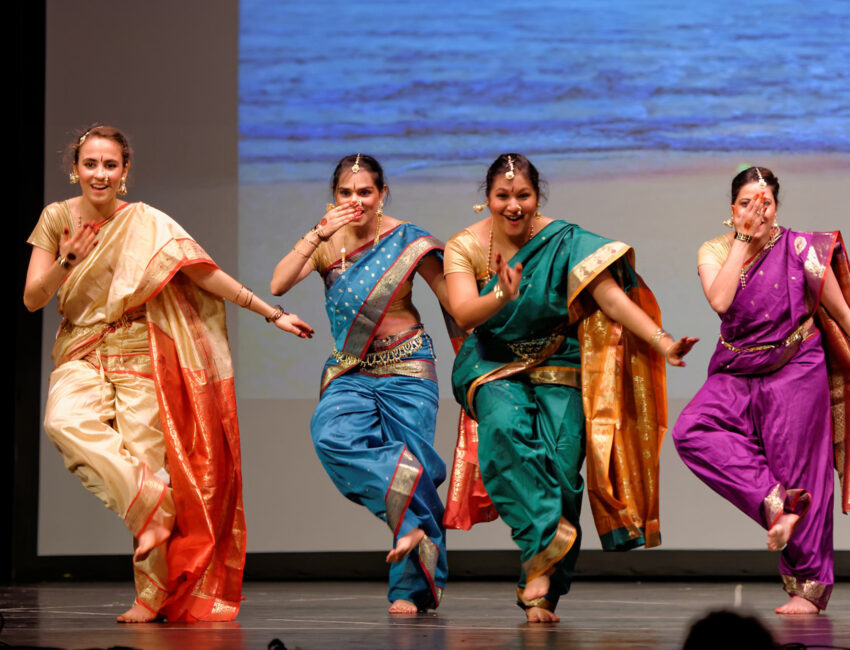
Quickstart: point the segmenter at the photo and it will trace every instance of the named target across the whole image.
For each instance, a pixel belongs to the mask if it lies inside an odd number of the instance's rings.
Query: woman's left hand
[[[699,340],[698,338],[683,337],[671,344],[665,351],[664,355],[667,361],[670,365],[682,367],[687,366],[683,359]]]
[[[284,331],[290,332],[302,338],[312,338],[315,330],[311,327],[296,314],[292,313],[283,313],[278,319],[274,321],[275,326]]]

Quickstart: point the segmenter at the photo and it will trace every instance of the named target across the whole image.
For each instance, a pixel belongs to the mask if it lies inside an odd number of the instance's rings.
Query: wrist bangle
[[[72,265],[68,257],[69,256],[64,255],[60,257],[57,260],[61,268],[68,270],[67,269],[71,268]]]
[[[310,231],[316,234],[320,241],[324,242],[328,240],[330,236],[326,236],[321,228],[321,224],[318,224]]]
[[[267,323],[272,323],[276,322],[281,316],[289,314],[279,305],[274,305],[274,312],[270,316],[264,317]]]
[[[501,301],[502,300],[504,296],[504,292],[500,284],[498,283],[497,283],[492,293],[497,299],[497,300]]]
[[[747,243],[748,243],[752,240],[752,236],[750,235],[735,231],[734,239]]]
[[[673,337],[667,332],[662,328],[659,327],[652,335],[649,340],[650,345],[655,348],[660,352],[658,348],[660,341],[664,336],[668,336],[672,339]]]

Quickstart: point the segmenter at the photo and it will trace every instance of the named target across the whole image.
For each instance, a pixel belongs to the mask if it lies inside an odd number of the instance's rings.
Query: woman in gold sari
[[[267,304],[216,266],[207,253],[171,218],[148,205],[121,201],[130,167],[130,147],[123,132],[103,124],[86,130],[68,147],[72,157],[71,183],[80,183],[82,195],[46,206],[28,242],[33,245],[23,300],[30,312],[44,307],[56,293],[62,321],[53,350],[54,364],[45,412],[45,431],[62,455],[67,468],[81,478],[83,485],[123,519],[135,539],[134,568],[136,601],[118,622],[145,622],[164,617],[173,620],[231,620],[239,612],[245,549],[245,530],[241,492],[240,447],[232,369],[226,335],[223,297],[259,314],[279,328],[302,337],[312,336],[312,329],[297,316]]]
[[[445,271],[451,312],[461,328],[474,329],[457,354],[453,372],[454,394],[469,416],[478,420],[477,441],[462,439],[463,459],[457,453],[449,498],[463,493],[474,499],[481,491],[467,465],[477,462],[483,484],[521,551],[522,567],[517,594],[529,622],[554,622],[557,600],[568,591],[580,543],[579,514],[583,482],[579,473],[586,449],[590,500],[604,549],[619,550],[659,544],[657,473],[660,443],[666,426],[664,360],[678,367],[697,339],[672,339],[660,326],[660,314],[652,295],[634,271],[631,247],[539,213],[541,194],[538,171],[523,155],[503,154],[489,167],[484,186],[491,215],[452,237],[446,246]]]

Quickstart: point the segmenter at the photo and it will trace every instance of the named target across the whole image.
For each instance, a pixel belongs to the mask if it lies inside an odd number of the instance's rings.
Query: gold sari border
[[[802,597],[815,605],[821,610],[825,610],[832,591],[832,585],[828,585],[809,579],[800,579],[794,576],[782,574],[783,586],[784,591],[790,595]]]
[[[336,365],[330,366],[325,369],[322,377],[320,389],[320,394],[324,392],[324,391],[333,380],[359,365],[360,360],[356,357],[348,355]]]
[[[563,517],[560,517],[554,537],[547,547],[528,560],[522,563],[527,582],[537,577],[550,573],[554,567],[571,549],[577,538],[577,529]]]
[[[164,586],[159,583],[152,577],[138,568],[134,567],[134,580],[136,592],[136,602],[157,615],[167,599],[169,595]]]
[[[567,306],[571,305],[582,290],[600,273],[632,250],[631,246],[619,241],[614,241],[604,245],[589,255],[575,266],[568,274],[567,289]]]
[[[219,267],[199,244],[191,238],[173,238],[164,244],[151,258],[147,266],[144,285],[140,285],[140,289],[145,297],[139,305],[134,305],[130,310],[137,309],[159,294],[163,289],[183,267],[199,264],[203,264],[218,269]],[[147,274],[153,264],[158,264],[160,268],[149,272],[153,277],[147,281]],[[163,255],[169,256],[173,259],[161,261]],[[182,258],[176,263],[172,262],[176,258]]]
[[[162,503],[166,496],[168,487],[163,481],[149,471],[146,465],[143,465],[139,490],[128,507],[124,517],[125,524],[134,537],[138,537],[146,528],[156,511]]]
[[[530,381],[535,384],[551,384],[569,386],[581,390],[581,371],[577,368],[566,366],[538,366],[525,371],[528,376]]]
[[[418,557],[420,566],[428,582],[431,589],[433,600],[433,608],[426,605],[423,609],[431,608],[436,609],[440,604],[444,589],[436,585],[434,579],[435,574],[439,557],[439,547],[425,535],[418,545]]]
[[[766,526],[768,530],[773,527],[778,519],[784,512],[785,497],[786,497],[784,488],[778,483],[768,494],[764,499],[762,504]]]
[[[387,524],[393,532],[394,537],[397,536],[406,511],[423,472],[422,466],[414,455],[405,447],[399,459],[385,497]]]

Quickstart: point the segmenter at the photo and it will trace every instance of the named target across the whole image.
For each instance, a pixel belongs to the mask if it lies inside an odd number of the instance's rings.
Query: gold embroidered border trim
[[[810,579],[802,580],[794,576],[782,574],[783,586],[784,590],[790,595],[794,595],[802,597],[816,605],[820,609],[825,609],[832,590],[832,585],[826,585]]]
[[[168,597],[168,593],[163,585],[159,583],[152,577],[137,568],[134,568],[134,580],[136,592],[136,600],[145,607],[155,613],[159,612]]]
[[[395,536],[397,534],[410,500],[423,470],[422,466],[413,454],[405,447],[400,457],[394,474],[385,497],[387,523]]]
[[[618,259],[632,250],[631,246],[619,241],[607,243],[589,255],[575,266],[568,275],[567,288],[567,304],[570,305],[579,293],[602,271]]]
[[[769,530],[784,512],[785,495],[785,491],[779,482],[763,500],[763,506],[766,526]]]
[[[134,537],[138,537],[144,530],[153,514],[165,498],[168,487],[162,480],[149,471],[146,465],[143,464],[139,490],[128,507],[124,517],[125,524]]]
[[[789,347],[798,344],[807,339],[814,333],[813,321],[813,317],[810,317],[805,321],[787,337],[782,341],[778,343],[761,345],[745,348],[739,348],[727,342],[720,335],[720,343],[727,349],[737,354],[755,352],[773,349],[779,347]]]
[[[524,600],[522,597],[523,589],[519,587],[516,588],[517,598],[517,603],[523,610],[535,607],[540,608],[554,613],[555,607],[548,599],[543,596],[530,600]]]
[[[538,366],[525,371],[532,383],[539,384],[552,384],[568,386],[581,389],[581,371],[577,368],[565,366]]]
[[[527,581],[548,573],[567,553],[576,541],[577,535],[577,529],[563,517],[560,517],[555,535],[547,547],[530,559],[521,564]]]
[[[434,608],[438,607],[442,597],[443,589],[437,586],[434,581],[439,555],[439,549],[427,536],[423,537],[418,546],[418,550],[420,566],[426,574],[427,579],[432,589],[432,593],[434,600]]]
[[[423,344],[423,334],[421,331],[406,341],[390,349],[367,353],[362,359],[351,354],[339,351],[335,347],[331,354],[338,363],[349,362],[358,362],[363,368],[373,368],[381,366],[385,366],[402,360],[420,349]]]
[[[357,371],[361,374],[378,377],[388,375],[405,376],[419,378],[437,381],[437,376],[435,364],[427,360],[421,359],[414,359],[372,368],[362,368]]]

